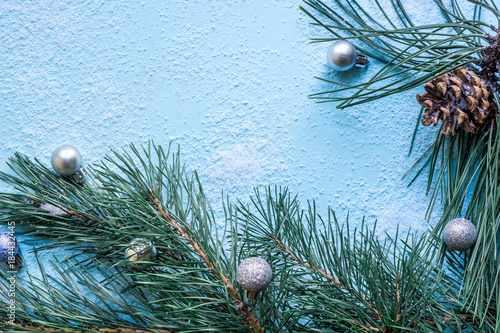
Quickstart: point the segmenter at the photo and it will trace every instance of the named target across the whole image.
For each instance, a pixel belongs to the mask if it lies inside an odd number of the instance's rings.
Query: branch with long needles
[[[219,272],[208,256],[203,250],[196,240],[189,235],[183,227],[182,227],[166,213],[153,191],[151,191],[151,196],[156,207],[161,216],[172,226],[184,240],[188,242],[208,267],[210,271],[220,279],[224,284],[226,288],[234,299],[236,304],[244,304],[243,300],[239,296],[238,292],[228,278]],[[240,310],[250,323],[256,332],[262,333],[264,330],[260,325],[258,321],[254,316],[251,310],[246,307],[241,307]]]

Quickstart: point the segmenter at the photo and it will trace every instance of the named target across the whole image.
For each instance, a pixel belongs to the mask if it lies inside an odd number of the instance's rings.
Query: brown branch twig
[[[321,274],[325,278],[330,281],[336,284],[341,289],[346,291],[357,298],[370,308],[370,312],[374,314],[381,323],[382,325],[381,329],[371,326],[367,327],[358,323],[350,321],[351,323],[360,328],[377,332],[381,330],[385,332],[388,330],[383,324],[382,318],[380,314],[373,304],[357,293],[353,291],[348,289],[341,281],[337,279],[332,275],[327,273],[325,270],[315,267],[309,263],[301,259],[296,255],[289,249],[275,236],[270,234],[269,237],[296,262],[306,267],[315,272]]]
[[[75,211],[69,209],[63,208],[58,207],[51,204],[53,206],[60,209],[66,213],[68,215],[66,215],[62,217],[67,217],[69,216],[74,217],[78,219],[87,221],[90,224],[107,225],[107,224],[101,221],[95,220],[78,213]],[[31,196],[29,198],[35,203],[39,205],[41,203],[37,201],[35,197]],[[123,228],[123,226],[118,224],[119,223],[115,223],[115,226],[119,228]]]
[[[473,315],[469,314],[461,313],[455,314],[455,316],[465,321],[469,322],[473,320]],[[444,316],[442,319],[443,321],[448,322],[453,322],[455,319],[449,316]],[[429,319],[425,321],[427,322],[427,323],[433,326],[437,326],[437,324],[432,320]]]
[[[64,210],[71,216],[89,222],[89,224],[91,224],[106,225],[103,222],[95,220],[92,219],[82,215],[72,210]],[[115,226],[119,228],[122,228],[122,226],[117,224]]]
[[[397,311],[396,322],[399,322],[401,316],[400,313],[401,308],[400,299],[400,294],[401,294],[399,289],[400,287],[400,277],[398,273],[396,280],[396,288],[397,306]]]
[[[108,225],[103,222],[96,220],[90,218],[80,214],[72,210],[68,210],[64,209],[62,210],[67,214],[63,217],[74,217],[78,219],[87,221],[91,224],[104,225]],[[175,260],[182,261],[183,259],[177,254],[165,249],[158,249],[158,251],[171,258]],[[119,228],[123,228],[123,226],[116,223],[115,226]],[[33,201],[37,202],[35,198],[34,197],[30,197]],[[192,276],[196,276],[192,273],[191,274]]]
[[[234,299],[236,304],[242,304],[244,303],[238,294],[238,292],[226,276],[225,276],[218,271],[208,256],[203,250],[196,240],[189,235],[184,228],[180,225],[166,213],[153,191],[149,190],[153,199],[153,202],[160,214],[168,223],[185,241],[191,245],[191,246],[200,257],[212,273],[223,282],[229,292]],[[263,328],[260,325],[258,321],[254,316],[251,310],[246,307],[238,307],[238,308],[250,323],[255,331],[261,333],[265,332]]]
[[[401,180],[405,178],[406,176],[419,162],[427,153],[435,144],[437,142],[437,138],[426,150],[417,160],[403,176],[401,179]],[[440,135],[441,137],[441,132],[438,135],[438,139]]]
[[[289,249],[278,239],[273,235],[269,235],[270,238],[295,261],[311,270],[320,274],[327,279],[333,282],[341,288],[359,299],[372,309],[369,310],[382,322],[380,314],[371,303],[358,294],[350,290],[340,281],[321,269],[315,267],[301,259]],[[398,306],[398,311],[396,321],[397,323],[400,319],[400,301],[401,293],[399,289],[400,287],[400,277],[398,275],[396,285],[396,294]],[[359,328],[379,332],[379,329],[370,325],[367,327],[353,321],[348,321],[352,324]],[[466,321],[470,321],[474,318],[469,314],[459,313],[455,315],[461,319]],[[446,322],[449,322],[455,320],[449,316],[445,316],[441,319]],[[435,322],[431,320],[426,320],[427,323],[434,326],[437,326]],[[387,333],[387,328],[382,324],[382,330]]]
[[[327,273],[324,270],[314,267],[310,264],[300,259],[290,250],[278,239],[273,235],[269,235],[270,238],[276,242],[278,246],[286,252],[292,259],[315,272],[319,273],[327,279],[333,282],[337,285],[342,289],[347,290],[347,288],[341,281],[337,279],[333,276]]]
[[[82,328],[81,330],[67,329],[60,329],[52,328],[41,326],[27,325],[19,323],[9,324],[5,323],[0,323],[0,327],[12,327],[12,325],[33,331],[44,332],[58,332],[81,333],[95,333],[92,331],[96,331],[106,333],[156,333],[174,333],[176,332],[164,329],[153,329],[155,328],[147,329],[143,329],[139,330],[126,328],[117,328],[113,329],[109,328]]]

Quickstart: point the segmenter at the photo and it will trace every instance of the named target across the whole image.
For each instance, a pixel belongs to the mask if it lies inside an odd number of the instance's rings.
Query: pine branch
[[[59,332],[82,333],[93,333],[97,332],[108,333],[161,333],[175,333],[177,332],[162,329],[158,329],[146,330],[143,329],[139,330],[124,328],[87,328],[83,330],[60,329],[54,328],[48,328],[40,326],[29,325],[25,325],[20,323],[11,324],[7,323],[0,323],[0,327],[11,328],[15,327],[17,328],[21,328],[27,331],[34,332]]]
[[[427,192],[430,196],[430,203],[425,217],[429,219],[434,208],[440,200],[444,205],[444,213],[431,235],[438,238],[446,222],[456,217],[467,217],[477,225],[480,236],[476,248],[465,255],[452,253],[443,248],[441,253],[449,263],[455,280],[449,287],[454,291],[446,298],[460,309],[472,311],[474,317],[487,329],[498,331],[500,323],[500,305],[496,302],[500,297],[499,283],[500,269],[495,258],[498,254],[499,217],[498,206],[498,170],[500,165],[496,160],[500,146],[497,142],[498,105],[500,105],[498,80],[500,69],[498,65],[500,36],[498,28],[481,21],[482,12],[488,11],[496,17],[500,12],[494,1],[484,0],[467,0],[474,5],[474,12],[463,11],[462,4],[454,0],[447,6],[440,0],[433,0],[443,15],[443,22],[426,25],[415,25],[399,0],[391,0],[392,10],[375,0],[382,21],[375,18],[356,1],[334,0],[332,7],[321,1],[304,1],[308,8],[300,8],[313,20],[313,24],[325,29],[331,36],[310,40],[314,42],[327,42],[342,39],[353,41],[361,52],[386,64],[375,75],[358,84],[349,84],[321,79],[335,86],[330,90],[310,95],[320,102],[339,102],[337,108],[344,108],[369,102],[423,85],[445,72],[464,66],[473,69],[488,88],[489,98],[486,103],[490,106],[488,113],[492,118],[472,134],[462,132],[451,138],[439,134],[432,146],[414,164],[421,164],[410,184],[428,168]],[[390,10],[400,22],[391,22]],[[418,128],[417,123],[412,143]],[[428,319],[429,323],[438,321]]]
[[[202,259],[212,273],[218,277],[222,281],[234,300],[236,304],[244,304],[243,300],[239,296],[238,292],[226,277],[223,275],[216,269],[214,264],[200,246],[196,240],[192,237],[173,219],[165,212],[161,204],[156,197],[153,191],[150,192],[153,199],[154,204],[163,218],[176,230],[183,239],[189,243]],[[256,332],[264,332],[264,329],[260,325],[258,321],[254,316],[251,310],[246,307],[240,307],[240,311],[244,314]]]
[[[316,273],[318,273],[328,280],[333,282],[342,289],[345,290],[357,298],[369,307],[371,312],[375,315],[380,322],[382,322],[382,318],[378,312],[373,306],[372,304],[362,297],[357,293],[353,291],[348,289],[343,283],[331,275],[327,273],[322,269],[317,268],[299,258],[290,250],[279,240],[273,235],[269,235],[270,238],[295,261],[300,264]],[[349,321],[355,326],[366,330],[370,330],[376,332],[382,331],[386,332],[387,330],[383,325],[381,329],[368,325],[368,327],[353,321]],[[399,302],[399,295],[398,300]],[[398,287],[395,288],[398,289]]]
[[[348,222],[345,228],[339,225],[331,211],[328,220],[322,220],[316,212],[313,201],[306,212],[301,209],[298,202],[285,190],[267,188],[264,199],[257,190],[250,206],[240,204],[237,208],[241,241],[248,250],[271,252],[275,267],[286,269],[296,268],[298,272],[288,282],[292,303],[297,304],[307,304],[302,311],[294,310],[292,314],[310,322],[315,329],[339,331],[367,330],[393,332],[403,329],[421,332],[440,332],[446,327],[456,327],[465,323],[456,311],[457,305],[453,296],[450,303],[443,301],[449,298],[445,286],[452,283],[440,270],[435,259],[439,249],[435,244],[441,240],[419,235],[418,240],[409,235],[398,242],[381,243],[375,236],[375,230],[369,230],[363,226],[360,231],[350,232]],[[446,317],[453,319],[449,321],[442,320]],[[453,288],[450,295],[455,295]]]
[[[54,293],[64,293],[63,299],[73,299],[69,304],[92,304],[91,308],[84,310],[86,305],[75,311],[91,311],[95,317],[82,315],[76,321],[91,327],[124,327],[135,330],[139,322],[151,327],[176,331],[199,331],[208,327],[219,331],[238,330],[247,327],[253,330],[250,321],[246,323],[240,317],[246,318],[231,299],[227,299],[222,279],[206,271],[200,264],[189,244],[173,230],[164,228],[168,225],[150,199],[151,188],[157,200],[162,196],[168,209],[179,219],[183,219],[182,227],[186,232],[187,220],[192,220],[188,233],[207,232],[211,235],[209,227],[209,210],[202,193],[195,190],[193,179],[188,177],[175,159],[172,165],[167,165],[161,147],[153,146],[159,157],[158,165],[151,162],[151,153],[145,149],[146,160],[142,160],[142,172],[134,165],[128,155],[115,154],[116,160],[107,157],[107,162],[116,163],[115,171],[103,164],[99,166],[89,166],[86,178],[91,186],[82,187],[60,179],[49,170],[20,155],[9,161],[20,178],[1,173],[0,177],[16,187],[24,195],[4,193],[0,195],[0,207],[3,221],[14,220],[16,224],[29,226],[28,233],[38,237],[58,238],[58,243],[44,246],[40,250],[63,246],[68,246],[85,251],[92,256],[77,261],[69,273],[79,275],[78,284],[68,283]],[[127,322],[113,316],[103,317],[104,311],[96,305],[67,287],[83,283],[92,293],[107,290],[110,286],[95,287],[97,282],[89,271],[97,269],[105,275],[108,269],[116,270],[108,283],[116,283],[119,276],[118,288],[131,293],[135,303],[144,308],[138,322]],[[139,231],[143,236],[153,240],[160,254],[159,259],[150,269],[139,272],[132,272],[123,258],[123,252],[130,237],[135,237]],[[18,316],[27,320],[32,317],[47,327],[54,326],[72,328],[65,322],[66,312],[58,319],[49,314],[59,312],[66,307],[57,298],[46,300],[47,293],[38,287],[32,289],[36,294],[19,286],[19,292],[29,301],[19,300],[19,304],[46,304],[52,311],[34,317],[30,311],[18,312]],[[212,254],[207,254],[206,250],[216,253],[218,265],[227,266],[226,258],[220,256],[217,243],[212,249],[207,237],[200,246],[213,263]],[[39,203],[49,203],[73,215],[54,216],[39,207]],[[102,302],[124,305],[122,301],[110,296],[117,291],[108,290]],[[127,307],[122,310],[136,320],[136,309]],[[52,290],[54,285],[48,280],[39,281],[44,288]],[[61,279],[71,281],[67,271],[59,271]],[[140,161],[143,156],[133,148]],[[184,203],[184,196],[189,198],[188,203]],[[255,317],[255,309],[249,314]],[[193,299],[197,304],[193,309]]]
[[[376,1],[380,14],[385,18],[385,22],[378,21],[371,15],[356,1],[335,0],[332,7],[321,1],[304,1],[308,8],[300,7],[303,12],[313,20],[313,24],[324,28],[332,36],[327,38],[313,38],[310,42],[329,42],[337,40],[351,40],[355,42],[358,49],[369,57],[386,64],[380,71],[363,83],[352,85],[332,80],[320,79],[336,87],[330,90],[309,95],[320,102],[340,102],[336,108],[344,108],[365,103],[382,98],[420,86],[441,74],[462,66],[474,64],[480,54],[485,48],[482,42],[486,42],[489,25],[479,20],[475,13],[472,19],[447,10],[440,0],[433,0],[443,14],[444,22],[435,24],[414,25],[400,1],[392,2],[393,9],[400,21],[400,26],[392,22],[386,8]],[[485,3],[478,3],[478,7],[495,12],[495,9]],[[448,32],[452,28],[454,34]],[[347,97],[341,94],[347,92]],[[455,10],[460,7],[454,5]],[[340,31],[345,32],[341,36]]]
[[[159,152],[159,159],[153,163],[151,151],[147,148],[140,152],[133,147],[134,156],[118,152],[104,163],[88,167],[87,185],[83,186],[60,178],[40,164],[18,154],[9,161],[16,175],[0,174],[0,178],[15,187],[20,193],[0,193],[0,222],[14,221],[36,239],[50,238],[56,242],[36,249],[33,253],[37,259],[39,272],[31,274],[26,266],[26,278],[16,282],[17,319],[23,325],[56,330],[83,331],[91,329],[160,330],[179,332],[219,331],[284,332],[396,332],[407,330],[418,332],[441,332],[446,328],[454,329],[463,325],[479,332],[477,322],[468,323],[471,313],[463,310],[459,295],[460,283],[445,276],[440,265],[439,239],[420,235],[381,242],[364,223],[359,231],[340,226],[333,212],[329,209],[326,221],[317,213],[314,202],[309,202],[307,211],[286,189],[268,187],[264,198],[257,192],[250,205],[224,203],[224,211],[226,248],[215,234],[215,219],[196,174],[188,175],[176,156],[169,164],[160,147],[153,146],[151,150]],[[274,281],[254,300],[244,303],[239,285],[234,277],[238,264],[243,258],[256,255],[264,258],[272,265]],[[151,240],[160,254],[148,269],[134,270],[122,256],[129,241],[138,234]],[[61,261],[57,257],[45,264],[38,258],[38,252],[53,248],[83,251]],[[67,214],[51,215],[45,204],[54,205]],[[6,293],[10,285],[3,277],[0,281],[0,289]],[[0,313],[7,315],[5,304],[0,299]],[[56,274],[50,276],[44,268],[48,264]]]
[[[60,209],[65,213],[66,213],[64,217],[74,217],[74,218],[88,222],[89,225],[97,225],[102,226],[106,225],[106,224],[100,221],[92,219],[70,209],[62,209],[58,207],[54,206],[55,207]],[[31,200],[36,204],[41,205],[36,199],[35,197],[30,197]],[[122,228],[124,227],[118,224],[115,224],[117,228]]]
[[[341,282],[333,276],[329,274],[322,269],[317,268],[313,266],[307,262],[305,262],[296,255],[284,245],[283,244],[277,237],[273,235],[269,235],[270,238],[295,261],[303,266],[308,268],[314,272],[321,274],[324,278],[333,282],[337,285],[342,289],[347,290],[347,287]]]

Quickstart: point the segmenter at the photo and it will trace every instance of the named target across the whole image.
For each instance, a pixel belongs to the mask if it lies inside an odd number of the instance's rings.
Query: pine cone
[[[425,94],[418,94],[417,99],[418,103],[426,108],[421,121],[424,126],[437,125],[440,119],[442,121],[441,132],[446,135],[455,135],[459,126],[467,132],[472,132],[478,128],[489,123],[491,111],[489,99],[489,93],[486,87],[486,83],[472,71],[468,70],[464,67],[460,67],[455,69],[453,73],[447,73],[432,80],[424,85],[425,90]]]

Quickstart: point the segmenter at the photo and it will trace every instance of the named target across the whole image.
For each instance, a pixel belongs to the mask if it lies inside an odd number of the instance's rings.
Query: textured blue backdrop
[[[181,145],[185,163],[198,170],[215,208],[220,211],[221,191],[246,201],[252,193],[253,187],[268,184],[287,185],[303,199],[317,198],[320,213],[330,204],[342,219],[350,212],[354,225],[365,214],[370,222],[378,219],[381,231],[393,232],[398,222],[406,228],[426,229],[424,215],[428,200],[424,194],[425,176],[408,189],[401,177],[432,141],[434,129],[425,128],[418,133],[414,156],[406,156],[419,107],[415,99],[416,90],[348,110],[337,110],[333,104],[317,104],[306,96],[326,87],[312,76],[334,77],[349,82],[372,75],[381,65],[373,61],[368,68],[340,74],[333,73],[325,66],[327,44],[308,44],[308,38],[326,35],[321,29],[309,25],[310,20],[299,10],[297,1],[151,1],[30,1],[0,1],[0,134],[0,170],[8,170],[4,161],[16,151],[35,157],[48,164],[51,153],[59,145],[72,144],[81,150],[86,164],[98,160],[108,151],[108,147],[123,148],[130,142],[140,144],[152,139],[166,145],[170,140]],[[409,0],[404,2],[417,23],[442,21],[430,1]],[[376,6],[365,0],[367,11],[376,12]],[[0,190],[9,190],[1,183]]]

